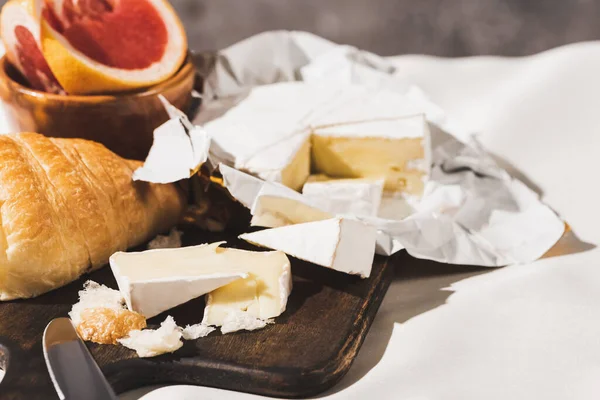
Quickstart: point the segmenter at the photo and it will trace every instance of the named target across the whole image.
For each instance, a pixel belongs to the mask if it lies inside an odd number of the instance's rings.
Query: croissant
[[[33,297],[64,285],[106,264],[111,254],[140,244],[159,233],[169,229],[177,223],[185,208],[186,196],[177,185],[157,185],[131,181],[132,172],[142,163],[121,158],[100,144],[82,139],[66,139],[50,138],[34,133],[0,135],[0,301]]]

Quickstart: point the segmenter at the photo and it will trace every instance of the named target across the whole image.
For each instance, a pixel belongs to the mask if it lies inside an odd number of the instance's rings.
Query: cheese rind
[[[252,211],[253,215],[252,222],[254,226],[270,227],[272,228],[301,223],[330,219],[335,216],[321,209],[311,202],[307,197],[277,183],[267,182],[227,166],[221,165],[221,170],[224,180],[224,185],[235,198]],[[386,233],[379,231],[377,235],[376,253],[382,255],[390,255],[399,250],[396,243]],[[391,204],[383,197],[380,212],[383,206]],[[313,176],[311,181],[323,180],[324,175],[320,177]],[[401,212],[401,218],[405,217],[404,213],[408,206],[404,206]],[[401,199],[399,204],[403,204],[405,200]]]
[[[381,179],[377,180],[361,179],[332,179],[321,176],[315,176],[308,180],[303,187],[302,192],[303,196],[318,207],[332,214],[347,214],[373,216],[377,216],[382,198],[384,181]]]
[[[243,234],[240,238],[256,245],[284,252],[299,259],[349,274],[360,275],[363,279],[370,276],[375,250],[377,230],[359,221],[345,218],[334,218],[321,221],[292,225]]]
[[[334,177],[361,178],[385,178],[386,191],[407,191],[412,194],[422,194],[423,182],[429,172],[428,128],[421,110],[411,99],[394,91],[359,85],[320,82],[316,84],[298,82],[286,82],[252,88],[247,96],[217,118],[206,123],[205,128],[217,145],[233,157],[231,165],[267,180],[281,183],[295,190],[299,190],[308,177],[311,159],[313,168]]]
[[[199,297],[233,281],[247,276],[243,269],[229,266],[224,258],[220,256],[218,248],[221,243],[172,249],[157,249],[134,253],[117,252],[108,260],[121,292],[129,309],[137,312],[148,318],[152,317],[195,298]]]
[[[271,227],[278,227],[300,223],[317,221],[331,218],[333,215],[321,209],[315,204],[311,204],[308,198],[286,187],[270,185],[264,185],[259,192],[251,209],[251,213],[253,216],[251,223],[254,226]]]
[[[255,88],[244,98],[217,118],[204,123],[204,127],[216,145],[233,157],[233,167],[253,174],[267,180],[281,183],[294,189],[299,189],[309,174],[310,163],[309,159],[310,145],[309,131],[303,122],[305,110],[310,106],[310,95],[308,91],[290,89],[285,85],[270,85]],[[301,103],[300,107],[294,106]]]

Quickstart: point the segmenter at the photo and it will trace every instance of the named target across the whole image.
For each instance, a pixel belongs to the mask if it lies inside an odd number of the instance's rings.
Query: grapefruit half
[[[40,27],[38,19],[34,16],[34,0],[10,0],[2,9],[0,16],[0,34],[6,51],[6,55],[11,64],[17,68],[29,83],[32,88],[52,93],[63,93],[63,89],[52,72],[42,53],[40,43]]]
[[[124,91],[151,86],[165,80],[177,72],[186,57],[187,43],[184,28],[175,12],[166,0],[35,0],[35,13],[39,16],[41,24],[41,44],[43,55],[60,84],[69,94],[88,94]]]

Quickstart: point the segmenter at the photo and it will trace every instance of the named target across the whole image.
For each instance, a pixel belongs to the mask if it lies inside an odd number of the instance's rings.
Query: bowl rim
[[[33,89],[23,85],[12,78],[6,71],[9,61],[6,54],[0,58],[0,79],[4,80],[17,92],[33,97],[52,101],[61,102],[95,103],[127,99],[137,99],[157,96],[189,77],[195,75],[195,68],[191,54],[188,50],[186,57],[177,72],[166,80],[155,85],[137,92],[106,94],[76,95],[64,95],[45,92]]]

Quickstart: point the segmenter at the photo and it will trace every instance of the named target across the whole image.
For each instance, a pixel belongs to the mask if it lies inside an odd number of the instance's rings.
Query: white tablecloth
[[[584,243],[566,249],[577,253],[541,260],[532,264],[500,269],[454,284],[446,304],[427,300],[428,292],[414,304],[430,304],[421,314],[405,322],[395,312],[400,302],[409,301],[396,282],[392,284],[358,358],[345,378],[334,390],[322,397],[334,399],[405,399],[410,400],[465,399],[597,399],[600,394],[600,249],[593,247],[600,243],[600,183],[598,162],[600,150],[600,43],[582,43],[553,50],[531,57],[512,59],[484,57],[451,60],[420,56],[401,56],[394,59],[405,77],[410,78],[453,117],[481,133],[480,139],[487,149],[514,168],[509,170],[540,191],[545,201],[563,216]],[[247,399],[260,397],[202,387],[172,386],[150,392],[146,389],[123,395],[123,399],[137,399],[145,393],[144,399]]]

